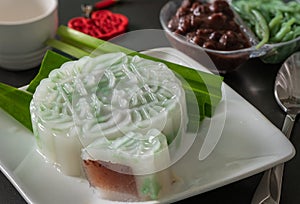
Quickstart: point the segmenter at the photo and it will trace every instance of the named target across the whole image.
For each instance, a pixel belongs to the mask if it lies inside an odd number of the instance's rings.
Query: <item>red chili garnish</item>
[[[94,7],[97,9],[101,9],[106,8],[118,2],[120,0],[102,0],[94,4]]]
[[[107,10],[100,10],[92,13],[91,18],[80,17],[72,18],[68,23],[69,27],[87,34],[97,38],[107,40],[125,32],[128,25],[128,18],[125,16],[121,14],[113,13],[111,11]]]

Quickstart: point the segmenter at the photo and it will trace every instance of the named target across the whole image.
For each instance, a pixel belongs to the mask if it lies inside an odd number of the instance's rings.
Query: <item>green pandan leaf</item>
[[[58,30],[58,35],[62,38],[63,42],[52,39],[47,43],[51,46],[72,56],[79,58],[87,55],[99,46],[106,42],[105,52],[121,51],[129,54],[130,55],[138,55],[144,58],[165,63],[168,67],[185,79],[194,92],[196,96],[201,114],[200,118],[202,119],[206,116],[211,117],[216,106],[222,98],[221,86],[222,82],[222,77],[197,71],[187,67],[162,60],[136,52],[130,51],[129,49],[98,39],[92,37],[64,26],[61,26]],[[40,70],[36,77],[32,80],[27,89],[27,92],[5,84],[0,84],[1,93],[0,94],[1,99],[0,103],[0,107],[11,115],[29,129],[32,130],[30,114],[29,109],[29,105],[32,98],[32,95],[42,79],[47,78],[49,74],[52,70],[60,67],[64,63],[73,59],[71,59],[53,51],[48,50],[41,65]]]
[[[46,78],[52,70],[58,68],[65,62],[69,61],[70,59],[52,51],[47,51],[42,63],[38,74],[30,84],[26,91],[22,90],[6,84],[0,83],[0,108],[1,108],[13,117],[27,128],[32,131],[32,127],[31,118],[29,107],[32,99],[32,95],[42,79]]]
[[[57,35],[61,38],[58,40],[52,39],[47,42],[49,46],[51,46],[61,51],[74,57],[79,58],[83,56],[82,51],[88,53],[94,53],[95,55],[95,50],[97,50],[97,54],[103,54],[111,52],[123,52],[127,54],[132,56],[137,55],[143,58],[148,59],[166,64],[170,69],[185,79],[188,84],[184,89],[192,89],[197,99],[200,111],[200,118],[202,119],[206,116],[211,117],[213,113],[215,108],[220,101],[222,97],[221,87],[223,79],[221,76],[203,72],[184,66],[167,61],[143,54],[109,42],[99,39],[93,37],[65,26],[61,26],[58,28]],[[79,49],[79,52],[75,51]]]
[[[1,83],[0,84],[0,107],[9,114],[22,124],[27,128],[32,131],[31,116],[30,117],[29,105],[32,99],[32,94],[30,93],[8,85]]]
[[[56,42],[52,39],[46,42],[51,46],[78,58],[82,57],[82,53],[69,52],[69,48],[72,47],[73,50],[79,49],[88,53],[93,53],[97,50],[96,54],[101,54],[113,52],[122,52],[128,54],[132,56],[137,55],[143,58],[161,62],[165,64],[173,71],[180,75],[189,82],[203,83],[207,86],[211,86],[219,89],[223,79],[221,76],[216,75],[199,71],[192,68],[170,62],[137,52],[121,46],[99,39],[93,37],[78,31],[62,25],[57,29],[57,34],[60,38],[60,41]]]
[[[40,68],[39,72],[35,78],[31,81],[27,89],[28,92],[34,93],[36,88],[39,84],[42,79],[47,78],[49,74],[53,69],[60,68],[61,65],[66,62],[72,60],[68,58],[53,51],[49,50],[48,50],[45,55]]]

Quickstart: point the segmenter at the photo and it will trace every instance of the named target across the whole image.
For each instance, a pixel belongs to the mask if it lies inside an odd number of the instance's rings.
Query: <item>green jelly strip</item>
[[[32,94],[30,93],[8,85],[1,83],[0,84],[0,107],[27,128],[32,131],[32,126],[30,113],[29,106],[32,99]]]
[[[240,16],[248,25],[260,40],[261,40],[257,46],[257,49],[267,43],[278,43],[294,39],[300,36],[300,34],[293,34],[300,26],[300,3],[294,0],[289,1],[277,0],[236,0],[232,2],[233,8],[237,11]]]

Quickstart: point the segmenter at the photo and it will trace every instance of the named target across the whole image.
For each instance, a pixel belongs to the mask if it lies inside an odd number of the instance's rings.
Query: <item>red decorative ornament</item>
[[[76,17],[71,19],[68,23],[68,27],[75,29],[84,33],[100,39],[107,40],[125,32],[127,28],[128,24],[128,18],[125,16],[121,14],[114,13],[108,10],[100,10],[92,13],[90,18],[82,17]]]

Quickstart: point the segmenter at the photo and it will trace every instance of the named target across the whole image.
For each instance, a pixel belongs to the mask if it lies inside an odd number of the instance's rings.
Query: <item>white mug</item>
[[[22,70],[35,67],[39,65],[47,48],[45,43],[49,38],[54,37],[58,26],[58,13],[57,9],[58,5],[58,0],[0,0],[0,68],[15,70]]]

